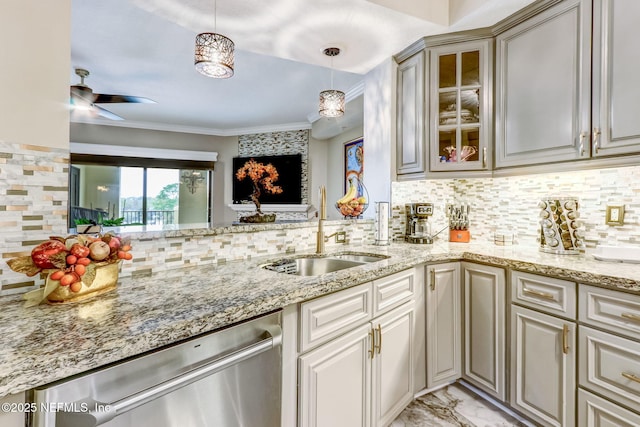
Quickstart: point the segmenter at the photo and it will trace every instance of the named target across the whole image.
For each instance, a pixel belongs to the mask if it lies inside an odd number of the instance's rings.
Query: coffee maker
[[[431,231],[431,226],[429,219],[433,214],[433,203],[411,203],[405,205],[406,219],[406,224],[405,241],[410,243],[429,244],[433,244],[433,239]]]

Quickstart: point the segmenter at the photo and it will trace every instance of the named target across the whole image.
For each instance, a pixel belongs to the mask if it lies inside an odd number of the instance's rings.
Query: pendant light
[[[327,117],[339,117],[343,115],[345,110],[345,94],[341,91],[333,89],[333,57],[339,55],[340,49],[336,47],[331,47],[324,49],[323,53],[331,58],[331,89],[320,92],[319,111],[320,116]]]
[[[228,78],[234,75],[234,44],[232,40],[220,34],[216,33],[216,17],[217,13],[216,6],[216,1],[214,0],[214,32],[209,32],[201,33],[196,36],[195,49],[195,58],[194,63],[197,71],[206,76],[216,78]]]

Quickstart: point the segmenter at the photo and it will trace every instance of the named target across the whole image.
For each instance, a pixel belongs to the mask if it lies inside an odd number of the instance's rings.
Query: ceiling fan
[[[123,118],[97,105],[103,103],[157,103],[150,99],[142,97],[125,95],[103,94],[94,93],[93,90],[84,83],[84,79],[90,75],[89,71],[85,69],[77,68],[74,73],[79,76],[82,81],[78,84],[70,86],[70,97],[72,108],[72,114],[89,114],[93,117],[100,116],[113,120],[124,120]]]

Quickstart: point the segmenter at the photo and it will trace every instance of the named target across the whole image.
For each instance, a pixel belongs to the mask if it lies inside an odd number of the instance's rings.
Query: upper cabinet
[[[430,87],[429,96],[430,102],[429,127],[431,131],[429,135],[429,161],[431,171],[482,170],[488,167],[488,151],[492,133],[491,101],[492,95],[492,58],[493,39],[476,42],[458,43],[430,49]]]
[[[496,36],[496,167],[502,167],[573,160],[589,155],[591,56],[591,5],[589,0],[566,0]]]
[[[422,50],[399,64],[397,74],[397,99],[396,172],[399,175],[407,175],[417,178],[425,178],[425,54]]]
[[[619,159],[590,161],[589,165],[623,165],[633,161],[622,156],[640,153],[640,122],[637,118],[637,101],[640,97],[640,85],[636,84],[635,73],[640,67],[640,46],[632,36],[640,10],[640,0],[539,0],[491,28],[429,37],[415,43],[400,54],[397,85],[397,179],[423,179],[433,172],[479,171],[530,165],[541,165],[610,157]]]
[[[596,156],[624,154],[634,152],[640,152],[640,120],[638,120],[638,100],[640,100],[640,88],[636,80],[636,73],[640,65],[640,46],[631,35],[636,32],[640,13],[640,3],[636,0],[594,0],[593,39],[593,72],[592,155]]]
[[[498,35],[496,44],[496,168],[547,163],[640,152],[640,123],[637,119],[637,101],[640,97],[640,88],[635,82],[634,70],[640,66],[640,47],[628,37],[635,31],[636,17],[640,15],[640,2],[632,0],[566,0]]]

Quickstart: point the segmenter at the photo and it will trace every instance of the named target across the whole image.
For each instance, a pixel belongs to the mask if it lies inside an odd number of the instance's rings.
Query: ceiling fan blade
[[[157,103],[150,99],[142,97],[124,95],[102,94],[94,94],[95,98],[93,102],[96,103]]]
[[[125,119],[107,110],[96,105],[92,107],[94,110],[98,115],[108,119],[115,120],[123,120]]]

